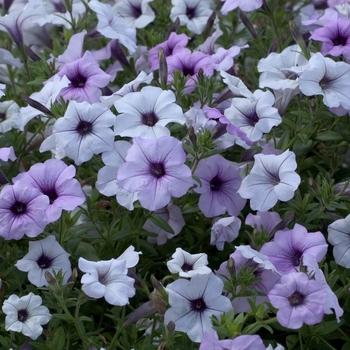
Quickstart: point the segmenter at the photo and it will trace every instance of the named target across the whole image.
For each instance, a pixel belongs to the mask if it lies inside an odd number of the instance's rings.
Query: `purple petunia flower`
[[[166,58],[168,66],[168,80],[173,82],[173,77],[172,73],[177,70],[183,72],[184,76],[190,76],[185,86],[184,93],[190,93],[194,90],[197,80],[197,74],[202,67],[203,71],[203,74],[207,76],[213,75],[213,66],[212,60],[210,56],[198,51],[193,53],[188,49],[185,48]]]
[[[191,170],[185,164],[186,155],[182,147],[182,143],[175,138],[168,136],[163,136],[156,140],[150,140],[138,138],[133,138],[133,145],[128,151],[125,162],[119,168],[117,176],[117,185],[130,192],[134,192],[138,191],[138,198],[142,206],[147,209],[154,211],[162,208],[170,202],[171,196],[180,197],[186,194],[188,189],[193,185]]]
[[[255,162],[253,167],[248,175],[243,180],[238,193],[244,198],[250,199],[250,205],[253,210],[267,211],[275,205],[278,200],[287,201],[293,198],[295,191],[299,185],[301,180],[299,175],[295,171],[297,164],[295,160],[295,154],[288,150],[279,155],[272,155],[258,154],[254,156]]]
[[[291,230],[276,231],[273,242],[269,242],[264,244],[260,251],[263,254],[267,255],[272,263],[273,263],[279,272],[285,274],[294,272],[299,269],[304,254],[308,254],[314,257],[317,262],[321,261],[327,252],[328,246],[322,232],[307,232],[306,228],[299,224],[295,224],[294,228]]]
[[[48,222],[46,213],[49,203],[49,198],[45,195],[41,194],[36,188],[30,187],[20,182],[16,182],[13,186],[8,185],[3,188],[0,194],[0,236],[7,240],[12,239],[20,240],[25,235],[31,237],[35,237],[43,232]]]
[[[211,318],[212,314],[218,317],[223,313],[232,310],[231,301],[226,297],[221,295],[223,288],[223,282],[212,273],[208,274],[199,274],[191,278],[191,280],[179,279],[167,286],[166,290],[169,296],[169,303],[172,307],[167,310],[164,316],[164,323],[167,324],[171,321],[175,323],[175,330],[186,332],[191,340],[195,342],[200,342],[205,331],[212,328]]]
[[[69,86],[61,90],[60,95],[64,97],[64,99],[68,100],[72,99],[78,102],[86,101],[92,104],[92,103],[99,102],[99,99],[102,94],[100,88],[107,86],[111,78],[111,76],[100,69],[92,53],[87,51],[82,58],[64,65],[57,74],[62,78],[65,74],[70,81]]]
[[[223,250],[225,242],[231,242],[237,238],[238,236],[241,225],[241,220],[234,216],[228,217],[221,218],[214,222],[211,231],[211,236],[210,245],[216,245],[216,248],[221,251]]]
[[[48,223],[56,221],[61,215],[63,209],[68,210],[73,210],[85,201],[85,196],[78,181],[72,177],[75,177],[76,170],[73,165],[67,166],[63,161],[55,159],[50,159],[43,163],[38,163],[32,166],[28,172],[22,173],[17,176],[13,179],[14,184],[19,181],[31,187],[37,188],[41,193],[49,197],[50,204],[46,211],[48,219]]]
[[[323,305],[326,299],[326,295],[320,283],[314,280],[309,280],[308,276],[304,273],[299,272],[283,275],[280,280],[268,294],[269,299],[272,305],[278,309],[277,316],[277,321],[283,326],[292,329],[299,329],[303,324],[303,322],[309,325],[313,325],[321,322],[324,315],[324,307]]]
[[[350,59],[350,20],[345,17],[340,17],[336,20],[326,22],[324,26],[315,30],[310,38],[317,41],[321,41],[322,43],[321,53],[324,55],[329,54],[336,57],[342,55],[348,60]]]
[[[257,211],[256,215],[249,213],[246,218],[245,223],[245,224],[250,226],[254,228],[256,226],[257,231],[261,233],[262,229],[267,233],[271,233],[278,223],[280,223],[282,220],[279,214],[275,212],[265,212]]]
[[[237,192],[241,184],[240,169],[236,166],[228,161],[220,155],[215,155],[200,161],[194,175],[199,178],[202,185],[194,189],[195,192],[201,194],[198,205],[200,209],[206,217],[213,217],[223,214],[227,211],[231,216],[237,216],[245,205],[246,201]]]

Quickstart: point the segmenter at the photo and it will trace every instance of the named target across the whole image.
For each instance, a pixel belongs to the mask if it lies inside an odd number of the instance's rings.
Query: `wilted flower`
[[[56,240],[54,236],[51,235],[42,240],[29,242],[29,252],[20,260],[14,265],[21,271],[28,272],[28,280],[37,287],[47,286],[49,285],[45,277],[46,270],[52,274],[53,272],[58,273],[61,269],[63,278],[63,284],[66,284],[72,273],[71,265],[69,259],[69,255]]]
[[[211,236],[210,245],[216,245],[218,250],[223,250],[224,244],[226,242],[231,242],[237,238],[238,236],[241,225],[241,220],[238,218],[233,216],[231,217],[227,217],[221,218],[215,221],[211,229]]]
[[[32,292],[27,295],[20,298],[17,295],[13,294],[5,301],[2,307],[2,311],[6,314],[5,323],[5,331],[11,331],[20,332],[34,340],[35,340],[41,335],[43,330],[42,326],[51,320],[51,316],[48,308],[42,305],[42,297],[35,295]]]

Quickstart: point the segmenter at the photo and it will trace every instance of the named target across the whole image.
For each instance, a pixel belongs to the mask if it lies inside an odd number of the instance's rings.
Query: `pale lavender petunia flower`
[[[61,270],[63,278],[63,284],[66,284],[72,273],[71,265],[69,259],[69,255],[56,240],[52,235],[38,241],[29,242],[29,251],[22,259],[17,261],[15,265],[20,271],[28,272],[28,280],[37,287],[48,286],[49,284],[45,277],[45,272],[56,273],[56,274]]]
[[[200,209],[206,217],[212,217],[224,214],[226,212],[233,216],[237,216],[245,205],[246,201],[237,192],[241,184],[240,169],[235,165],[228,161],[220,155],[214,155],[214,156],[200,160],[194,175],[200,179],[201,183],[199,186],[194,189],[195,192],[201,194],[198,205]]]
[[[55,159],[50,159],[43,163],[37,163],[32,166],[29,171],[20,174],[13,179],[14,184],[19,181],[27,185],[38,189],[43,194],[49,197],[50,203],[46,211],[46,214],[48,218],[48,223],[58,220],[62,213],[62,209],[72,211],[78,206],[85,202],[85,196],[78,181],[72,177],[75,177],[76,170],[73,165],[67,166],[63,161]]]
[[[302,93],[307,96],[322,95],[323,97],[323,103],[328,107],[332,108],[341,106],[350,111],[350,92],[348,88],[348,83],[350,79],[350,65],[344,62],[336,62],[329,58],[324,57],[321,53],[317,53],[310,58],[309,63],[302,73],[299,78],[299,88]]]
[[[159,49],[163,49],[164,55],[166,58],[185,48],[189,40],[188,36],[184,34],[179,34],[172,32],[167,40],[157,45],[149,50],[148,55],[148,62],[151,67],[151,71],[157,70],[159,67],[159,60],[158,55]]]
[[[207,24],[208,20],[212,13],[211,4],[212,4],[211,0],[172,0],[172,7],[170,15],[170,19],[174,22],[178,17],[180,21],[180,25],[186,25],[189,30],[193,33],[198,35],[202,33],[204,29]]]
[[[77,102],[81,102],[86,101],[90,103],[99,102],[99,99],[102,94],[100,88],[106,87],[110,81],[110,75],[105,73],[98,65],[92,53],[88,51],[86,51],[83,57],[75,61],[65,64],[57,74],[61,77],[65,76],[71,81],[69,85],[61,90],[60,95],[66,100],[74,99]]]
[[[41,152],[49,150],[57,153],[57,157],[61,157],[62,153],[74,160],[77,166],[91,159],[93,155],[113,149],[114,134],[110,127],[114,124],[116,116],[110,110],[103,107],[99,104],[95,103],[91,105],[87,102],[78,103],[74,101],[71,101],[63,118],[59,118],[55,123],[53,129],[53,134],[46,139],[42,144],[40,148]]]
[[[267,212],[257,211],[256,215],[254,215],[250,213],[246,216],[245,224],[250,226],[254,228],[256,226],[257,231],[259,232],[263,229],[266,233],[271,233],[278,223],[280,223],[282,220],[279,214],[275,212]]]
[[[14,152],[13,146],[9,146],[11,147],[4,147],[0,148],[0,160],[7,162],[9,160],[13,161],[17,159],[17,158]]]
[[[203,69],[203,73],[205,76],[209,76],[213,75],[213,65],[212,61],[211,56],[205,54],[199,51],[191,53],[192,52],[188,49],[185,48],[166,58],[168,66],[168,80],[173,82],[173,71],[182,71],[185,76],[189,76],[188,80],[185,86],[184,93],[191,93],[195,88],[197,81],[197,75],[200,69]]]
[[[232,306],[230,300],[226,297],[221,295],[223,290],[223,282],[212,273],[209,274],[199,274],[191,278],[191,280],[179,279],[167,286],[166,290],[169,296],[169,303],[171,308],[167,310],[164,316],[164,323],[167,324],[171,321],[175,323],[175,330],[179,331],[186,332],[190,339],[195,342],[201,342],[204,332],[212,328],[211,316],[219,317],[222,313],[232,311]]]
[[[238,236],[241,225],[241,220],[234,216],[230,216],[232,217],[227,217],[221,218],[215,221],[211,229],[211,236],[210,245],[216,245],[216,248],[221,251],[223,250],[225,242],[229,243],[236,239]]]
[[[253,143],[262,139],[263,133],[268,133],[275,126],[279,125],[282,121],[277,109],[272,107],[275,101],[274,95],[269,91],[264,92],[260,90],[256,90],[251,99],[243,98],[233,98],[232,101],[231,107],[225,110],[224,114],[231,124],[241,129]]]
[[[213,272],[209,267],[205,266],[208,265],[208,258],[207,254],[203,253],[195,254],[191,254],[185,251],[180,248],[176,248],[175,252],[172,256],[173,259],[167,262],[167,267],[171,273],[179,273],[179,277],[190,278],[198,274],[207,274]]]
[[[163,90],[158,87],[149,86],[142,88],[140,92],[132,92],[113,103],[119,114],[116,119],[114,129],[116,135],[134,137],[140,137],[146,139],[156,139],[163,136],[170,136],[170,130],[165,126],[171,122],[181,124],[185,124],[185,117],[180,106],[175,103],[176,99],[175,94],[169,90]]]
[[[327,253],[328,246],[322,232],[309,232],[301,225],[295,224],[294,228],[291,230],[276,231],[273,242],[269,242],[264,244],[260,251],[263,254],[267,255],[280,273],[286,274],[294,272],[300,268],[304,254],[308,254],[313,256],[317,262],[321,261]]]
[[[9,131],[14,128],[17,128],[17,122],[19,115],[20,108],[18,104],[14,101],[12,100],[7,100],[9,101],[0,102],[0,133],[5,133]]]
[[[170,202],[167,206],[156,211],[152,214],[160,217],[167,222],[174,232],[172,233],[164,230],[158,226],[153,223],[149,218],[143,226],[143,230],[154,233],[158,236],[156,237],[150,237],[152,236],[147,237],[147,241],[151,243],[157,243],[157,245],[162,245],[166,243],[168,239],[171,239],[180,233],[185,224],[185,221],[181,212],[181,208],[177,206]]]
[[[228,12],[233,10],[239,7],[242,11],[249,12],[253,11],[261,7],[263,3],[263,0],[248,0],[250,1],[244,0],[226,0],[221,10],[222,14],[227,15]]]
[[[288,150],[279,155],[269,155],[259,154],[254,156],[255,162],[253,167],[248,175],[243,180],[238,193],[244,198],[250,199],[250,205],[253,210],[267,211],[275,205],[278,200],[287,201],[293,198],[295,191],[299,185],[301,180],[299,175],[295,171],[297,164],[295,160],[295,154]]]
[[[309,325],[313,325],[321,322],[324,315],[324,307],[323,305],[326,299],[326,295],[320,283],[314,280],[309,280],[308,276],[305,273],[299,272],[297,273],[292,273],[281,276],[281,279],[268,294],[269,299],[272,305],[278,309],[277,316],[278,322],[284,327],[292,329],[298,329],[305,323]]]
[[[321,53],[324,55],[328,54],[336,57],[342,55],[348,60],[350,60],[350,22],[349,18],[344,17],[340,17],[334,21],[327,21],[324,26],[315,30],[310,38],[311,39],[322,42]]]
[[[18,182],[13,185],[14,186],[8,185],[2,188],[0,195],[0,236],[7,240],[12,239],[20,240],[25,234],[29,237],[35,237],[43,232],[48,222],[47,216],[45,212],[47,210],[49,203],[49,198],[38,191],[36,188]]]
[[[185,164],[186,155],[182,147],[182,143],[175,138],[168,136],[163,136],[156,140],[150,140],[138,138],[133,138],[133,146],[130,148],[126,157],[126,162],[119,167],[117,178],[117,184],[126,190],[132,192],[138,191],[138,198],[142,206],[147,209],[152,211],[160,209],[168,204],[171,200],[171,196],[180,197],[186,194],[189,188],[193,185],[193,181],[191,171]]]
[[[128,27],[140,29],[145,27],[149,24],[154,21],[155,17],[155,13],[148,4],[154,0],[122,0],[117,2],[112,8],[113,13],[118,17],[120,17]]]
[[[333,251],[333,255],[336,263],[346,268],[350,268],[350,214],[344,219],[340,219],[335,221],[330,225],[328,227],[328,241],[334,246]]]

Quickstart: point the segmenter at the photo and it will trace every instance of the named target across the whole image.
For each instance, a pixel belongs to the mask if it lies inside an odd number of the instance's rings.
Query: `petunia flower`
[[[166,243],[168,239],[171,239],[180,233],[185,224],[185,221],[182,214],[181,208],[171,202],[165,207],[157,210],[152,214],[160,217],[167,222],[172,229],[173,229],[173,233],[168,232],[156,225],[148,218],[142,228],[146,231],[151,232],[157,235],[156,237],[147,236],[147,241],[151,243],[157,243],[157,245],[162,245]]]
[[[310,58],[309,63],[302,73],[299,78],[299,88],[302,93],[307,96],[322,95],[323,97],[323,103],[330,108],[342,106],[342,107],[350,111],[350,93],[348,87],[348,83],[350,79],[350,65],[344,62],[335,62],[330,58],[324,57],[321,53],[317,53]]]
[[[17,103],[11,100],[8,101],[0,102],[0,133],[5,133],[9,131],[13,128],[17,128],[16,126],[17,120],[19,116],[19,112],[20,108]]]
[[[97,262],[85,260],[84,258],[79,258],[78,264],[79,268],[84,274],[81,280],[82,285],[82,289],[86,295],[96,299],[104,297],[109,304],[114,305],[122,306],[129,303],[129,299],[135,295],[134,280],[126,275],[126,267],[127,261],[124,259],[119,260],[113,259],[106,261],[97,261]]]
[[[350,268],[350,214],[344,219],[340,219],[335,221],[328,226],[328,242],[334,246],[333,251],[333,255],[336,263],[346,268]]]
[[[29,251],[22,259],[17,261],[15,265],[20,271],[28,272],[28,280],[37,287],[47,286],[49,285],[45,277],[45,272],[47,271],[51,273],[62,271],[63,280],[63,284],[66,284],[72,273],[71,265],[69,259],[69,255],[56,240],[54,236],[51,235],[41,240],[29,242]]]
[[[270,155],[258,154],[254,156],[255,161],[253,167],[248,175],[243,180],[238,193],[244,198],[250,199],[250,205],[253,210],[267,211],[275,205],[278,200],[287,201],[293,198],[295,191],[299,185],[301,180],[299,175],[295,171],[297,164],[295,160],[295,154],[288,150],[279,155]]]
[[[171,273],[179,273],[179,277],[190,278],[198,274],[207,274],[213,272],[209,267],[205,266],[208,265],[208,259],[207,254],[202,253],[198,254],[191,254],[185,251],[180,248],[176,248],[175,252],[172,256],[173,259],[167,262],[167,267]]]
[[[180,25],[187,25],[187,28],[193,33],[198,35],[202,33],[213,11],[210,7],[212,2],[209,0],[172,0],[172,7],[170,15],[170,19],[174,22],[178,17],[180,21]]]
[[[195,188],[194,192],[201,194],[198,205],[200,209],[206,217],[212,217],[224,214],[226,212],[233,216],[237,216],[245,205],[246,201],[237,192],[241,184],[240,169],[236,166],[228,161],[220,155],[215,155],[208,158],[202,159],[199,163],[195,172],[194,176],[198,177],[201,182],[200,186]]]
[[[308,254],[314,257],[317,262],[321,261],[327,253],[328,246],[322,233],[320,231],[309,233],[303,225],[295,224],[294,228],[291,230],[276,231],[273,242],[269,242],[264,244],[260,251],[263,254],[267,255],[279,272],[285,274],[293,272],[300,269],[302,259],[304,254]]]
[[[50,203],[46,211],[46,214],[48,218],[48,223],[56,221],[61,215],[63,209],[72,211],[78,206],[85,202],[85,196],[78,181],[74,178],[76,170],[73,165],[68,166],[60,160],[54,159],[50,159],[43,163],[37,163],[32,166],[29,171],[20,174],[13,179],[14,184],[19,181],[27,185],[38,189],[43,194],[49,197]]]
[[[173,137],[163,136],[156,140],[150,140],[138,138],[133,138],[133,145],[129,150],[126,157],[126,162],[122,164],[119,168],[117,176],[117,184],[124,189],[130,192],[138,191],[138,198],[142,206],[147,209],[152,211],[160,209],[168,204],[171,200],[171,196],[180,197],[187,193],[188,189],[193,185],[191,170],[184,164],[186,157],[185,153],[182,147],[182,143]]]
[[[283,326],[290,329],[298,329],[305,323],[309,325],[313,325],[321,322],[324,315],[324,309],[323,305],[326,299],[326,295],[320,283],[314,280],[309,280],[307,274],[300,272],[283,275],[278,283],[269,291],[268,296],[271,303],[274,307],[278,309],[277,316],[278,322]]]
[[[263,3],[263,0],[248,0],[250,1],[244,0],[221,0],[225,2],[221,10],[222,15],[227,15],[228,12],[233,10],[237,8],[238,7],[243,11],[247,12],[251,12],[261,7]]]
[[[40,152],[51,150],[55,152],[62,152],[67,156],[74,160],[77,166],[91,159],[93,155],[113,149],[114,134],[110,127],[115,123],[115,116],[110,110],[103,107],[99,104],[95,103],[91,105],[87,102],[78,103],[74,101],[71,101],[63,118],[59,118],[55,123],[53,127],[53,133],[42,144],[40,148]]]
[[[340,17],[334,21],[327,21],[324,26],[315,30],[312,34],[310,38],[311,39],[322,42],[321,53],[324,55],[328,54],[336,57],[342,55],[348,60],[350,60],[350,20],[345,17]]]
[[[115,122],[114,129],[116,135],[134,137],[140,137],[146,139],[156,139],[162,136],[170,136],[170,130],[165,127],[169,122],[185,124],[185,117],[181,108],[175,103],[176,99],[175,94],[169,90],[163,90],[157,87],[148,86],[143,88],[138,92],[131,92],[120,99],[114,102],[115,109],[120,113],[117,117]]]
[[[215,221],[211,229],[211,237],[210,244],[215,245],[218,250],[222,251],[224,247],[224,243],[226,242],[230,243],[238,237],[241,224],[241,220],[234,216],[230,216],[232,217],[227,217],[221,218]]]
[[[9,160],[13,161],[17,159],[17,158],[14,152],[13,146],[9,146],[11,147],[4,147],[0,148],[0,160],[7,162]]]
[[[69,79],[70,83],[69,85],[61,90],[60,95],[64,97],[65,100],[74,100],[77,102],[81,102],[86,101],[90,103],[99,102],[99,99],[102,94],[100,88],[106,87],[110,81],[110,75],[105,73],[98,65],[93,55],[90,51],[86,51],[83,57],[79,59],[64,65],[62,67],[57,74],[61,77],[65,76]]]
[[[232,98],[231,107],[225,110],[224,114],[228,121],[233,125],[240,128],[252,142],[259,141],[262,137],[263,133],[268,133],[275,126],[279,125],[282,121],[277,109],[272,107],[275,101],[273,94],[269,91],[264,92],[260,90],[256,90],[252,97],[253,100],[245,98]]]
[[[155,13],[148,4],[154,0],[123,0],[116,3],[112,8],[114,14],[122,19],[128,27],[141,29],[146,27],[149,24],[154,21],[155,17]]]
[[[193,342],[201,342],[204,332],[212,328],[211,317],[214,315],[218,317],[225,312],[228,312],[233,309],[230,301],[227,297],[222,296],[223,286],[223,281],[212,273],[209,274],[199,274],[191,278],[191,280],[179,279],[172,283],[166,286],[166,290],[168,294],[171,308],[167,310],[164,316],[164,323],[167,324],[171,321],[175,323],[175,330],[185,332]]]
[[[48,222],[47,216],[45,212],[49,204],[49,198],[38,191],[36,188],[18,182],[13,185],[7,185],[2,188],[0,195],[0,236],[7,240],[12,239],[20,240],[25,234],[29,237],[35,237],[43,232]]]
[[[261,232],[262,228],[266,233],[270,234],[276,226],[276,225],[282,221],[282,220],[279,214],[275,212],[267,212],[257,211],[256,215],[249,213],[246,218],[245,223],[245,224],[257,229],[258,232]]]
[[[5,323],[5,331],[11,331],[20,332],[34,340],[35,340],[42,334],[43,330],[42,326],[50,321],[52,316],[51,316],[48,308],[42,305],[42,297],[35,295],[32,292],[22,297],[18,297],[17,295],[13,294],[5,301],[2,307],[2,311],[6,314]]]
[[[91,0],[88,5],[92,11],[96,13],[98,18],[97,31],[107,38],[113,39],[117,39],[128,49],[131,54],[136,51],[136,29],[129,27],[124,23],[122,19],[114,15],[112,8],[109,4],[100,3],[102,2],[95,0]]]

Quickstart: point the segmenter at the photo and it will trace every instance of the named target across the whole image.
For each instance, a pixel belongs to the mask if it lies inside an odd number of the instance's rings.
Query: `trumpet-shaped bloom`
[[[278,322],[284,327],[292,329],[298,329],[305,323],[309,325],[313,325],[321,322],[324,315],[324,307],[323,305],[326,300],[326,295],[320,283],[314,280],[309,280],[308,276],[304,273],[300,272],[283,275],[280,280],[268,294],[269,299],[272,305],[278,309],[277,316]]]
[[[171,273],[179,273],[180,277],[190,278],[198,274],[207,274],[211,272],[211,269],[205,265],[208,265],[208,259],[207,254],[202,253],[198,254],[191,254],[185,251],[178,247],[175,252],[172,256],[173,259],[167,262],[167,267]]]
[[[32,166],[28,172],[22,173],[15,177],[12,181],[15,183],[19,181],[33,187],[38,189],[41,193],[49,197],[50,203],[46,213],[48,217],[48,223],[56,221],[61,215],[63,209],[68,210],[73,210],[85,201],[85,196],[78,181],[73,178],[76,171],[73,165],[68,166],[60,160],[54,159],[50,159],[43,163],[38,163]]]
[[[139,92],[133,92],[128,94],[115,102],[114,105],[120,115],[117,116],[114,128],[115,134],[121,136],[140,137],[146,139],[156,139],[162,136],[170,136],[170,131],[165,127],[168,123],[173,122],[181,124],[185,123],[185,117],[180,106],[175,103],[175,94],[169,90],[164,91],[160,88],[151,86],[146,86]]]
[[[91,105],[87,102],[79,103],[71,101],[63,118],[59,118],[54,125],[53,130],[53,134],[46,139],[42,144],[40,148],[40,152],[51,150],[58,153],[57,157],[60,157],[62,153],[74,160],[77,165],[90,160],[94,154],[96,154],[113,149],[114,134],[110,127],[115,123],[115,115],[109,110],[96,103]]]
[[[255,162],[253,167],[248,175],[243,180],[238,193],[244,198],[250,199],[250,205],[253,210],[267,211],[275,205],[278,200],[287,201],[293,198],[295,191],[299,185],[301,180],[299,175],[295,171],[297,164],[295,160],[295,154],[288,150],[279,155],[272,155],[259,154],[254,156]]]
[[[211,0],[172,0],[172,7],[170,15],[170,19],[174,22],[178,17],[180,21],[180,25],[187,25],[187,28],[193,33],[198,35],[202,33],[213,11],[210,8],[211,4]]]
[[[198,205],[201,210],[206,217],[213,217],[223,214],[227,211],[230,215],[237,216],[245,205],[246,201],[237,192],[241,184],[240,169],[218,154],[200,161],[194,175],[199,178],[202,185],[194,189],[195,192],[201,194]]]
[[[114,14],[122,19],[128,27],[137,28],[143,28],[155,20],[155,13],[148,4],[154,0],[123,0],[116,3],[112,8]]]
[[[17,120],[19,116],[19,112],[20,108],[17,103],[11,100],[9,101],[5,101],[0,103],[0,133],[5,133],[13,128],[17,128],[16,127]]]
[[[204,332],[212,328],[211,316],[219,317],[222,313],[232,311],[232,306],[230,300],[226,297],[221,295],[223,290],[223,281],[212,273],[209,274],[199,274],[191,278],[191,280],[179,279],[167,286],[166,290],[169,296],[169,303],[172,307],[167,310],[164,316],[164,323],[167,324],[171,321],[175,323],[175,330],[186,332],[190,339],[195,342],[201,342]]]
[[[250,1],[244,0],[226,0],[221,10],[222,14],[227,15],[228,12],[233,10],[239,7],[242,11],[249,12],[253,11],[261,7],[263,3],[263,0],[248,0]]]
[[[350,20],[346,17],[340,17],[336,20],[332,21],[327,21],[324,26],[315,30],[312,35],[311,39],[322,42],[321,53],[324,55],[329,54],[333,56],[338,56],[343,55],[348,61],[350,58]]]
[[[314,257],[317,262],[321,261],[326,254],[328,246],[322,233],[320,231],[309,233],[303,225],[295,224],[294,228],[291,230],[276,231],[273,242],[265,243],[261,249],[261,253],[267,255],[272,263],[273,263],[279,272],[284,274],[293,272],[299,270],[302,260],[304,254],[308,254]]]
[[[239,218],[233,216],[231,217],[225,217],[215,221],[211,229],[211,237],[210,244],[216,246],[218,250],[223,250],[224,244],[226,242],[231,242],[237,238],[238,236],[241,225],[241,222]]]
[[[264,133],[268,133],[273,127],[279,125],[282,121],[277,109],[272,106],[275,100],[273,94],[269,91],[264,92],[260,90],[256,90],[253,95],[253,100],[245,98],[233,98],[231,107],[225,110],[224,114],[231,124],[241,129],[247,136],[253,142],[259,141]]]
[[[43,330],[42,326],[51,320],[51,316],[48,308],[42,305],[42,297],[35,295],[32,292],[27,295],[19,298],[17,295],[13,294],[5,301],[2,307],[2,311],[6,314],[5,323],[5,331],[11,331],[20,332],[34,340],[35,340],[41,335]]]
[[[13,186],[9,185],[5,186],[1,191],[0,196],[0,236],[7,240],[12,239],[20,240],[25,235],[31,237],[35,237],[43,232],[48,222],[47,216],[45,212],[47,210],[49,203],[49,198],[38,191],[37,189],[17,181]]]
[[[336,263],[347,268],[350,268],[350,214],[345,219],[341,219],[337,220],[331,224],[328,228],[328,241],[334,246],[333,251],[333,255]]]
[[[114,305],[122,306],[129,303],[129,299],[135,295],[134,280],[126,275],[127,270],[126,266],[128,261],[124,259],[119,260],[117,259],[112,259],[108,261],[99,261],[95,262],[86,260],[80,257],[78,263],[79,269],[85,273],[81,280],[82,284],[82,289],[86,295],[96,299],[104,297],[109,304]]]
[[[324,57],[321,53],[317,53],[311,57],[307,66],[300,76],[299,81],[299,87],[301,92],[306,96],[321,95],[323,96],[323,103],[328,107],[332,108],[341,106],[350,111],[350,92],[348,88],[348,83],[350,79],[350,65],[344,62],[336,62],[329,58]]]
[[[14,265],[21,271],[28,272],[28,280],[37,287],[47,286],[49,285],[45,277],[46,270],[52,274],[53,272],[58,273],[61,269],[63,277],[63,284],[66,284],[72,273],[71,265],[69,259],[69,255],[56,240],[54,236],[49,236],[42,240],[29,242],[29,252],[20,260]]]
[[[117,176],[117,184],[121,187],[130,192],[138,191],[138,198],[142,206],[147,209],[152,211],[160,209],[167,205],[171,201],[171,196],[180,197],[187,193],[187,190],[193,185],[193,181],[191,171],[185,164],[186,155],[182,147],[182,143],[173,137],[164,136],[156,140],[150,140],[138,138],[133,138],[133,145],[129,150],[126,157],[126,162],[122,164],[119,168]]]

